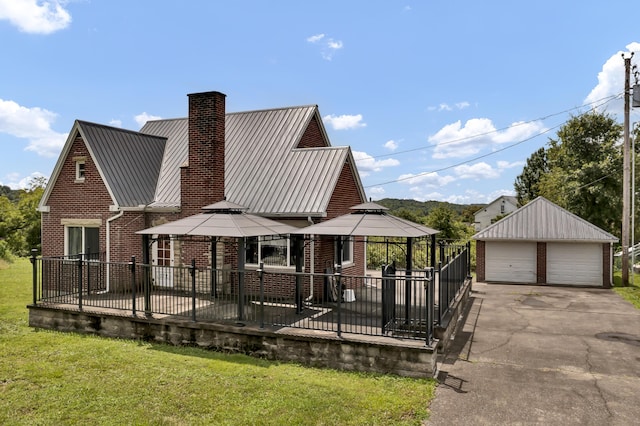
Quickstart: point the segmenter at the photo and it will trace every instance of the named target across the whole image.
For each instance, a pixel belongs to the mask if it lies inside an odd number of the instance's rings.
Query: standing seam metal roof
[[[137,132],[77,120],[78,129],[90,151],[95,157],[95,161],[118,205],[122,207],[133,207],[149,204],[154,198],[158,178],[165,148],[166,138],[142,134]],[[126,179],[121,178],[126,175]]]
[[[296,148],[312,118],[316,116],[321,126],[317,106],[313,105],[226,114],[225,133],[225,191],[227,199],[248,207],[252,213],[268,215],[321,215],[325,212],[341,171],[349,155],[349,147]],[[143,126],[140,132],[167,137],[168,141],[153,206],[180,206],[180,173],[179,166],[188,160],[188,118],[181,119],[150,121]]]
[[[529,203],[474,235],[472,239],[485,241],[496,240],[547,241],[598,242],[617,242],[618,238],[542,197],[539,197]]]

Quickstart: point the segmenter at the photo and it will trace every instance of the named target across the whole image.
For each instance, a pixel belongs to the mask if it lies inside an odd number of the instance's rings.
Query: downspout
[[[315,262],[315,242],[312,234],[310,240],[310,296],[304,300],[307,302],[311,302],[314,296],[314,284]],[[310,225],[313,225],[314,223],[311,217],[309,215],[307,219]]]
[[[107,261],[106,270],[106,282],[107,280],[106,290],[108,293],[110,285],[110,246],[111,248],[110,239],[110,226],[111,222],[123,216],[124,212],[122,209],[117,214],[111,217],[106,220],[106,263]]]

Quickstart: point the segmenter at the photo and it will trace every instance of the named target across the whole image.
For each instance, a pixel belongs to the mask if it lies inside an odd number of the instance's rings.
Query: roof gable
[[[619,241],[616,237],[542,197],[539,197],[471,237],[476,240],[516,240],[539,241],[568,241],[591,242],[612,242]]]
[[[148,135],[137,132],[91,123],[79,121],[81,133],[86,144],[90,146],[95,161],[106,184],[110,189],[118,205],[122,207],[134,207],[148,204],[153,200],[166,142],[166,138]]]
[[[353,161],[349,147],[331,147],[320,117],[317,106],[313,105],[226,114],[225,165],[225,194],[228,199],[248,207],[252,213],[268,215],[299,216],[317,216],[325,213],[345,161]],[[166,136],[168,141],[153,206],[180,206],[180,166],[188,160],[188,119],[178,119],[147,122],[140,132]],[[315,134],[320,133],[322,147],[298,148],[312,120],[316,122]],[[366,198],[358,175],[354,177],[362,198]]]
[[[133,131],[82,121],[76,120],[55,166],[40,203],[40,209],[44,209],[73,143],[77,136],[81,137],[112,199],[113,203],[120,207],[134,207],[147,204],[152,201],[155,191],[155,186],[160,169],[166,138],[146,135]]]

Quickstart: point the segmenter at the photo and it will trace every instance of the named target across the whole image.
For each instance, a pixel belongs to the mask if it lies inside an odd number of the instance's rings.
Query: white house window
[[[80,254],[85,254],[89,256],[89,259],[97,258],[100,250],[99,239],[99,227],[70,226],[66,226],[66,256],[76,256]]]
[[[342,241],[342,265],[346,264],[353,263],[353,242],[352,237],[346,236],[341,237]],[[339,248],[336,240],[336,258],[338,255],[338,250]]]
[[[76,182],[84,182],[85,178],[85,160],[83,159],[77,159],[75,163],[76,169],[76,176],[75,178]]]
[[[246,264],[258,264],[262,261],[267,266],[291,267],[295,266],[294,253],[292,242],[289,238],[275,237],[249,237],[246,241]]]
[[[501,209],[500,213],[503,214],[505,213],[505,207],[504,203],[502,204],[501,205]]]

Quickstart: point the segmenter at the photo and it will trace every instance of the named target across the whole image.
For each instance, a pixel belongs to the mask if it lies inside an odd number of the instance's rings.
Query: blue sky
[[[571,115],[576,115],[595,107],[604,108],[622,123],[624,70],[622,52],[638,51],[632,62],[640,61],[640,35],[631,1],[578,1],[538,0],[534,2],[378,0],[329,1],[172,1],[72,0],[66,1],[0,0],[0,34],[2,58],[0,69],[0,184],[23,188],[31,176],[49,176],[75,118],[136,130],[148,119],[183,117],[187,114],[187,93],[216,90],[227,94],[227,112],[317,104],[333,145],[351,145],[368,196],[448,201],[458,203],[487,203],[501,194],[513,194],[513,183],[528,156],[548,141]],[[631,122],[640,121],[640,111],[632,111]]]

